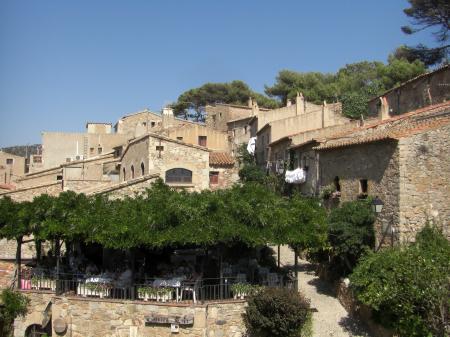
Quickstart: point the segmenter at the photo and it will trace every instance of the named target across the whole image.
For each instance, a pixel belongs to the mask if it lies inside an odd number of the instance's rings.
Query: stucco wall
[[[19,177],[24,175],[25,171],[25,158],[7,153],[0,150],[0,183],[10,184],[15,182]],[[7,159],[12,160],[12,164],[7,164]]]
[[[450,240],[450,204],[449,200],[450,192],[450,125],[440,129],[418,134],[408,138],[401,139],[399,143],[400,159],[400,229],[403,240],[412,240],[419,229],[423,227],[427,220],[431,220],[444,227],[447,236]]]
[[[83,133],[71,133],[49,132],[42,132],[42,139],[43,148],[42,159],[42,167],[45,169],[57,166],[66,163],[66,159],[70,158],[75,161],[76,156],[83,156],[84,159],[90,158],[112,151],[114,147],[118,146],[125,143],[127,139],[126,135],[120,134],[105,134]],[[101,153],[99,153],[99,148],[101,148]]]
[[[214,130],[203,125],[191,123],[185,125],[167,130],[167,135],[169,138],[177,140],[180,136],[182,141],[186,143],[195,145],[199,145],[198,138],[199,140],[199,136],[207,136],[207,142],[206,147],[213,150],[220,151],[229,151],[230,147],[227,132]]]
[[[388,236],[386,230],[389,225],[392,225],[398,234],[399,214],[399,201],[400,189],[399,166],[399,151],[396,142],[385,142],[372,143],[361,145],[345,147],[332,150],[327,150],[319,151],[320,161],[319,167],[320,173],[320,186],[323,187],[333,183],[335,177],[339,177],[339,181],[341,188],[341,201],[356,200],[360,191],[360,179],[367,179],[368,185],[368,194],[372,196],[378,196],[384,203],[384,207],[382,212],[378,217],[375,226],[377,234],[377,244],[391,239],[390,232]]]
[[[23,292],[31,299],[30,312],[25,318],[16,318],[14,336],[23,337],[26,328],[30,325],[42,322],[42,313],[49,302],[52,301],[52,320],[63,319],[67,324],[67,330],[63,336],[80,337],[140,337],[149,336],[168,337],[173,336],[168,325],[145,324],[145,317],[152,313],[162,315],[193,315],[194,323],[190,326],[180,326],[180,332],[175,336],[186,337],[243,337],[245,332],[242,315],[245,309],[246,303],[241,301],[222,303],[212,303],[207,305],[165,304],[158,304],[146,302],[119,301],[115,300],[87,299],[71,297],[62,297],[25,291]]]

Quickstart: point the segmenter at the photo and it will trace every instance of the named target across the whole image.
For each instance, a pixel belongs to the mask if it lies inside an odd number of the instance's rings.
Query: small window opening
[[[368,183],[367,179],[361,179],[360,182],[360,192],[359,197],[360,199],[364,199],[367,198],[368,190]]]
[[[57,181],[63,180],[63,176],[61,175],[57,175],[56,179],[59,180]]]
[[[156,151],[164,151],[164,146],[156,146]]]
[[[334,183],[335,189],[337,192],[341,192],[341,187],[340,183],[339,178],[337,175],[334,179]]]
[[[134,167],[132,164],[131,169],[131,179],[134,179],[135,174]]]
[[[177,140],[182,141],[183,141],[183,137],[179,136],[178,135]]]
[[[247,134],[248,130],[248,126],[245,126],[244,129],[244,133]]]
[[[102,154],[102,147],[98,147],[97,152],[99,153],[97,154]]]
[[[11,165],[13,164],[13,159],[11,158],[7,158],[6,160],[6,164]]]
[[[219,172],[210,172],[209,175],[210,184],[218,184],[219,180]]]
[[[144,176],[145,171],[145,167],[143,161],[141,164],[141,176]]]
[[[91,147],[90,150],[90,154],[93,155],[95,150],[94,147]]]
[[[199,136],[198,139],[198,145],[205,147],[207,146],[207,136]]]
[[[148,124],[146,122],[142,122],[142,125],[145,126]]]
[[[126,179],[126,170],[127,169],[123,168],[123,181],[127,180]]]
[[[66,162],[71,162],[71,158],[69,157],[67,157],[66,160]]]
[[[152,121],[151,123],[151,127],[155,127],[156,123]]]

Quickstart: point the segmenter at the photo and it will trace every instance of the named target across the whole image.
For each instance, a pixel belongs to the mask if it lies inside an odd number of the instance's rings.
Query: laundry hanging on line
[[[287,170],[285,176],[285,180],[287,183],[298,184],[304,183],[306,180],[306,175],[305,171],[301,168],[297,168],[297,169],[291,171]]]

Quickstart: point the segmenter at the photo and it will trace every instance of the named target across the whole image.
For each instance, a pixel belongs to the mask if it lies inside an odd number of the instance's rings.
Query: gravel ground
[[[308,261],[299,260],[299,289],[305,296],[311,300],[311,307],[317,309],[313,314],[313,337],[372,337],[359,322],[349,316],[345,309],[340,303],[326,283],[322,281],[314,274],[313,267]]]

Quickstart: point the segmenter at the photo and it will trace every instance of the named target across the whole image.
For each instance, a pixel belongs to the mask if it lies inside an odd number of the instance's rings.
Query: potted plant
[[[157,289],[157,301],[166,302],[172,299],[172,295],[173,291],[171,288],[161,288]]]
[[[90,296],[97,296],[101,298],[109,296],[111,287],[112,286],[106,283],[100,283],[88,282],[83,284],[82,283],[78,284],[77,290],[77,294],[81,294],[83,297]]]
[[[39,276],[33,276],[31,279],[31,287],[32,289],[43,290],[50,290],[55,291],[56,289],[56,284],[55,280],[53,280],[47,277]]]
[[[155,288],[150,286],[143,286],[138,288],[138,297],[139,299],[143,299],[145,301],[151,300],[155,300],[157,299],[158,289]]]
[[[236,283],[231,286],[231,290],[233,294],[233,298],[236,299],[244,299],[248,296],[257,294],[263,287],[256,285],[252,285],[244,283]]]

